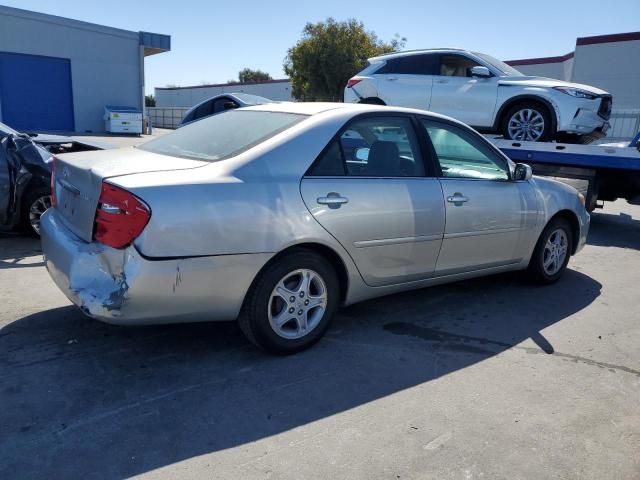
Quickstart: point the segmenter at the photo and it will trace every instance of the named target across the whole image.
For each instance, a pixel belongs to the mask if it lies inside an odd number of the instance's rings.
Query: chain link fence
[[[613,110],[610,119],[611,128],[607,133],[606,141],[610,142],[630,140],[640,131],[640,109],[630,109],[622,110]]]
[[[190,107],[147,107],[146,111],[152,126],[156,128],[162,128],[173,129],[177,128],[181,120]]]

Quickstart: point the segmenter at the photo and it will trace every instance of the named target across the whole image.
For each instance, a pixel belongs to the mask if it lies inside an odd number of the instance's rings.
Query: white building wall
[[[275,101],[292,101],[291,86],[289,80],[277,81],[267,83],[219,85],[186,87],[166,88],[155,88],[156,107],[190,107],[199,103],[204,100],[223,93],[245,93],[257,95],[265,97]]]
[[[564,80],[569,78],[566,76],[565,62],[558,62],[554,63],[544,63],[529,65],[514,65],[515,68],[526,75],[538,76],[559,79]]]
[[[141,70],[140,66],[141,58],[138,33],[90,24],[83,22],[5,7],[0,7],[0,51],[70,59],[75,123],[76,130],[80,132],[87,131],[99,132],[104,131],[103,111],[104,105],[118,105],[142,108],[143,104]]]
[[[591,85],[607,91],[613,95],[613,106],[614,110],[627,109],[640,109],[640,39],[631,41],[622,41],[584,45],[577,45],[575,55],[575,59],[571,81]]]
[[[565,80],[570,80],[572,77],[573,67],[575,58],[571,58],[563,62],[563,70],[564,76],[558,78]]]

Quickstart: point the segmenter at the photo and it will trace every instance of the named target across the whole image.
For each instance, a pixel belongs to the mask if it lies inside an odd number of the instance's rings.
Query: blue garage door
[[[74,131],[74,123],[70,63],[69,59],[0,52],[0,108],[2,112],[2,121],[17,130],[39,130]]]

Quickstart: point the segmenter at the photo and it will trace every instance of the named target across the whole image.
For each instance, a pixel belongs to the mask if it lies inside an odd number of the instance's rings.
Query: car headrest
[[[399,161],[400,159],[398,146],[395,142],[385,141],[376,141],[371,145],[368,157],[366,171],[367,174],[373,176],[378,176],[397,175],[399,168]]]

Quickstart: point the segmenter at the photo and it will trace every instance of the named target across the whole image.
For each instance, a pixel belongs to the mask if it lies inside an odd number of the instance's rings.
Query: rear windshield
[[[259,144],[305,119],[306,115],[279,112],[235,110],[212,116],[189,124],[173,132],[139,146],[140,149],[156,153],[184,158],[213,162],[232,157]]]

